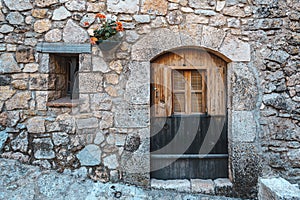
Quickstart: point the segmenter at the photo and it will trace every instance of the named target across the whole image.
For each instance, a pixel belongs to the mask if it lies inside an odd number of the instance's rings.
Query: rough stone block
[[[84,129],[93,128],[97,128],[98,126],[98,119],[96,118],[87,118],[85,119],[78,119],[77,121],[77,125],[78,129]]]
[[[2,112],[1,114],[0,112],[0,126],[1,126],[5,127],[7,124],[8,118],[8,114],[6,112]],[[0,104],[0,108],[2,109],[3,105],[2,101]]]
[[[67,133],[61,132],[56,132],[58,133],[53,133],[52,137],[54,145],[60,146],[61,145],[67,145],[69,142],[69,137]]]
[[[215,188],[213,180],[209,179],[208,180],[198,179],[191,179],[191,191],[194,192],[206,194],[214,194],[215,192]]]
[[[54,4],[58,3],[58,0],[46,0],[48,1],[42,0],[35,0],[35,4],[36,3],[38,7],[47,7]]]
[[[36,94],[36,106],[37,110],[47,110],[48,95],[49,95],[48,93],[50,92],[46,91],[37,91]]]
[[[13,31],[14,29],[15,28],[9,25],[5,24],[1,26],[0,29],[0,33],[9,33]]]
[[[1,62],[0,63],[0,74],[9,73],[11,73],[20,72],[21,70],[16,61],[13,55],[14,54],[8,53],[3,53],[0,57]]]
[[[87,2],[87,11],[90,12],[98,13],[103,11],[104,9],[105,11],[105,4],[106,6],[105,2],[94,2],[96,3]]]
[[[148,173],[149,175],[150,169],[150,156],[149,151],[145,153],[140,149],[134,152],[124,151],[123,152],[121,156],[120,166],[123,171],[129,174],[143,174]]]
[[[255,110],[258,99],[258,91],[259,93],[258,84],[255,75],[251,68],[247,64],[241,63],[235,63],[237,64],[232,64],[231,69],[232,67],[232,75],[230,79],[232,83],[232,90],[231,94],[232,96],[232,100],[231,105],[233,110]]]
[[[1,101],[5,101],[13,96],[16,92],[16,90],[11,89],[10,86],[1,86],[0,89],[0,99]]]
[[[6,102],[6,106],[7,110],[24,109],[28,109],[29,107],[29,101],[31,98],[31,92],[25,91],[26,92],[21,92],[17,93],[11,98]]]
[[[20,11],[29,10],[33,8],[32,4],[31,4],[30,0],[4,0],[4,4],[11,10],[16,10]]]
[[[300,198],[300,189],[282,178],[260,178],[259,183],[259,188],[258,199],[261,200],[271,199],[274,200],[299,200]]]
[[[63,6],[60,7],[54,10],[52,18],[52,20],[62,20],[66,19],[71,16],[71,13]]]
[[[37,20],[34,24],[34,31],[38,33],[43,33],[47,31],[51,28],[51,21],[48,19],[40,19],[42,20]]]
[[[108,167],[110,169],[116,169],[119,165],[119,160],[118,160],[116,155],[114,154],[109,156],[108,156],[103,159],[103,161],[104,165]]]
[[[92,56],[89,54],[80,54],[79,65],[79,72],[91,71],[92,65]]]
[[[92,68],[94,72],[99,72],[106,73],[110,71],[111,71],[111,70],[106,63],[104,59],[104,58],[97,56],[93,56],[92,59]]]
[[[48,9],[33,9],[31,12],[32,16],[38,18],[42,19],[43,17],[44,19],[47,13]]]
[[[54,29],[52,30],[51,30],[45,34],[45,41],[50,42],[59,42],[62,38],[62,31],[58,29]]]
[[[104,132],[101,131],[97,133],[96,134],[94,141],[95,144],[100,145],[104,140],[105,142],[105,139]]]
[[[292,166],[296,168],[299,168],[300,166],[300,149],[290,149],[288,153],[287,151],[287,156],[290,161]]]
[[[168,3],[167,0],[143,0],[141,9],[142,13],[154,14],[159,15],[165,15],[167,12],[168,7]]]
[[[34,118],[30,118],[27,122],[27,129],[29,133],[44,133],[45,131],[45,118],[41,117],[32,117]]]
[[[149,63],[144,62],[142,63],[134,62],[129,65],[129,68],[131,72],[131,73],[128,81],[126,87],[125,97],[130,103],[135,104],[149,104],[150,98],[150,91],[149,87],[150,77],[150,68]]]
[[[6,18],[10,24],[16,25],[20,25],[24,22],[24,18],[23,15],[22,15],[18,12],[10,12],[7,16]]]
[[[101,73],[79,73],[79,89],[80,93],[97,93],[102,91],[103,89],[103,78]]]
[[[20,151],[24,153],[26,153],[28,149],[28,143],[29,145],[28,138],[28,133],[24,131],[25,132],[21,132],[12,142],[11,140],[11,146],[14,151]]]
[[[76,125],[74,116],[71,115],[67,113],[60,115],[56,118],[56,123],[58,123],[59,131],[71,134],[73,134],[75,133]]]
[[[89,36],[86,30],[85,30],[78,25],[72,20],[68,20],[66,25],[63,31],[63,41],[67,43],[85,43],[88,39],[89,41]]]
[[[76,156],[79,160],[82,166],[95,166],[100,164],[101,162],[101,155],[102,153],[99,147],[99,146],[91,144],[89,145],[88,145],[79,152]]]
[[[232,36],[227,36],[224,40],[224,41],[220,49],[220,52],[224,54],[226,56],[233,61],[250,61],[251,59],[250,48],[250,44],[246,42],[239,40]]]
[[[100,127],[100,129],[107,129],[112,127],[113,125],[114,120],[113,120],[114,118],[113,113],[104,111],[104,112],[99,113],[101,114]]]
[[[50,138],[38,138],[33,140],[34,150],[34,157],[37,159],[51,159],[55,158],[55,152],[53,150],[53,144]]]
[[[9,86],[11,83],[11,76],[9,75],[0,75],[0,86]]]
[[[220,47],[221,44],[225,36],[225,31],[221,29],[216,28],[207,26],[203,26],[202,36],[201,45],[214,49]]]
[[[236,6],[226,7],[223,9],[223,13],[226,15],[236,17],[245,17],[246,15],[246,14],[243,8],[240,8],[237,4]]]
[[[150,21],[150,16],[148,15],[134,15],[133,17],[136,22],[141,23],[149,23]]]
[[[18,48],[16,52],[16,59],[18,63],[26,63],[33,62],[35,61],[34,52],[33,48],[21,46],[19,47]]]
[[[52,82],[51,80],[52,84],[51,86],[49,79],[49,75],[47,74],[32,74],[30,75],[29,86],[30,90],[48,90],[48,88],[54,88],[54,79]]]
[[[191,184],[190,181],[185,179],[181,180],[163,180],[151,179],[151,187],[157,189],[174,190],[176,190],[182,192],[190,192],[190,188]]]
[[[112,12],[121,13],[132,13],[132,14],[138,11],[139,7],[138,8],[139,2],[138,0],[125,0],[121,1],[117,0],[109,0],[111,1],[107,1],[107,10]]]
[[[137,106],[131,105],[122,104],[117,106],[115,110],[115,126],[119,128],[121,127],[126,128],[143,127],[147,127],[149,126],[150,118],[149,113],[150,111],[148,106],[138,105]]]

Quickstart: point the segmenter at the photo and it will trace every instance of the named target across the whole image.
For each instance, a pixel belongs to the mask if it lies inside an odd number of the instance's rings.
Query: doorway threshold
[[[191,180],[185,179],[163,180],[151,178],[151,188],[153,189],[174,190],[179,192],[198,193],[210,195],[231,196],[232,194],[232,188],[233,186],[231,181],[227,178],[218,178],[214,180],[210,179],[189,179]]]

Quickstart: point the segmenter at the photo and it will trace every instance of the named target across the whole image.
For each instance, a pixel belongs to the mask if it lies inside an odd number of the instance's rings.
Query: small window
[[[55,86],[50,89],[54,89],[54,96],[48,100],[52,101],[48,103],[48,106],[62,106],[69,105],[72,99],[78,99],[79,97],[78,73],[79,65],[79,54],[50,54],[50,76],[53,81]]]
[[[173,110],[174,114],[185,114],[202,113],[206,113],[206,91],[205,86],[206,86],[205,82],[206,78],[206,70],[172,70],[173,94]]]

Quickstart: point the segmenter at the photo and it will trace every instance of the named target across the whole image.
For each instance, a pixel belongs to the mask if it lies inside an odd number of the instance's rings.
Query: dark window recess
[[[48,106],[53,106],[58,107],[63,106],[74,106],[75,100],[79,98],[79,83],[78,79],[79,61],[79,54],[50,54],[50,81],[51,83],[49,89],[53,91],[53,92],[49,99]]]
[[[79,67],[78,56],[76,57],[66,57],[66,63],[67,71],[66,75],[67,89],[67,96],[70,96],[71,99],[77,99],[79,98],[79,94],[78,75],[78,71]]]

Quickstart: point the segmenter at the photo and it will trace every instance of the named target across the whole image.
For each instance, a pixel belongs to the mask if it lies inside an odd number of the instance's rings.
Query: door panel
[[[213,117],[204,115],[202,116],[171,116],[166,119],[162,118],[152,118],[151,123],[151,150],[152,154],[151,161],[151,169],[159,169],[152,172],[150,177],[160,179],[171,179],[184,178],[189,179],[196,178],[200,178],[204,179],[209,178],[213,178],[228,177],[228,160],[227,156],[228,152],[227,145],[227,124],[224,116]],[[172,158],[179,158],[167,166],[169,157]]]

